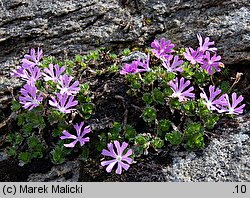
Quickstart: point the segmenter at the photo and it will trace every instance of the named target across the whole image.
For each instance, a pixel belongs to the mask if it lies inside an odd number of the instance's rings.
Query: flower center
[[[65,111],[65,107],[60,107],[59,110],[64,113]]]
[[[212,105],[212,102],[208,100],[206,104],[207,106],[208,108],[209,106],[209,110]]]
[[[68,90],[68,88],[67,87],[63,87],[61,90],[62,94],[66,93]]]
[[[229,108],[229,114],[233,114],[234,113],[234,109],[232,108],[233,107]]]
[[[121,161],[122,157],[121,156],[117,156],[116,159],[117,161]]]
[[[39,104],[38,100],[36,99],[35,99],[31,102],[34,104]]]
[[[172,97],[175,97],[180,98],[181,97],[181,93],[178,91],[179,92],[174,92],[172,95]]]

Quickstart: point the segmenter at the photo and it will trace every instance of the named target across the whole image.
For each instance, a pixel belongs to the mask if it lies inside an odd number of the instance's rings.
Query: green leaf
[[[167,130],[168,132],[171,126],[171,122],[169,120],[163,119],[165,120],[160,120],[158,124],[158,134],[159,136],[163,136],[164,134],[165,132],[166,134]]]
[[[222,81],[220,85],[220,88],[222,92],[222,94],[227,93],[230,88],[230,83],[227,81]]]
[[[113,126],[111,129],[109,134],[108,135],[110,140],[115,140],[119,139],[119,135],[120,135],[122,129],[120,123],[116,122],[115,123],[114,121]]]
[[[142,98],[146,105],[147,103],[148,105],[152,103],[153,101],[153,99],[150,93],[144,93],[143,97]]]
[[[80,108],[80,112],[84,115],[85,119],[89,119],[90,118],[93,111],[94,107],[92,103],[85,103],[83,104],[82,104]]]
[[[89,59],[96,60],[99,58],[99,51],[97,50],[95,51],[90,51],[88,57]]]
[[[80,86],[80,94],[81,92],[84,96],[85,95],[88,93],[89,89],[89,85],[86,83],[82,84]]]
[[[139,145],[143,145],[147,143],[147,142],[146,138],[141,135],[138,135],[135,139],[135,143]]]
[[[98,150],[100,153],[105,147],[106,149],[107,144],[108,143],[104,140],[101,141],[96,144],[97,151]]]
[[[112,65],[108,67],[108,71],[111,73],[115,73],[115,72],[119,71],[119,66],[115,64]]]
[[[164,96],[162,92],[157,88],[156,87],[153,91],[153,97],[154,101],[160,104],[164,104]]]
[[[15,141],[15,145],[21,145],[23,141],[23,138],[21,134],[16,134]]]
[[[31,133],[33,128],[31,123],[27,123],[29,124],[25,124],[23,127],[23,130],[26,136],[29,136]]]
[[[144,79],[144,83],[148,85],[152,84],[157,78],[157,76],[152,72],[154,71],[150,71],[146,73],[145,72]]]
[[[28,145],[33,157],[36,158],[41,158],[43,157],[43,153],[45,150],[44,146],[42,144],[38,138],[39,137],[33,136],[32,136],[28,138]]]
[[[7,151],[7,155],[10,156],[16,157],[15,156],[17,155],[17,151],[15,147],[10,147]]]
[[[219,119],[219,116],[216,114],[211,114],[211,116],[207,117],[205,120],[205,124],[206,128],[211,129],[213,129],[215,124],[216,124]]]
[[[82,148],[81,156],[81,160],[85,161],[88,160],[89,156],[89,148],[85,146],[85,147]]]
[[[66,66],[71,67],[71,68],[75,66],[75,65],[74,61],[70,60],[65,60],[64,62],[64,66]]]
[[[155,139],[151,141],[152,145],[155,149],[159,149],[163,147],[164,145],[164,141],[158,137],[155,138]]]
[[[31,162],[31,158],[32,158],[31,154],[28,152],[21,152],[18,157],[19,157],[20,160],[25,164],[27,164]]]
[[[179,98],[172,98],[170,102],[172,107],[176,109],[180,109],[181,108],[181,104],[178,99]]]
[[[15,146],[18,146],[22,144],[23,138],[21,134],[15,133],[9,133],[6,138],[6,142],[8,142]]]
[[[141,84],[138,82],[133,82],[131,85],[132,88],[137,90],[141,88]]]
[[[195,116],[194,112],[196,108],[195,102],[193,101],[187,101],[187,102],[183,104],[183,108],[187,115],[188,114],[190,116]]]
[[[186,144],[185,147],[185,148],[189,150],[200,149],[204,148],[205,144],[204,142],[204,138],[202,134],[197,134],[188,139]]]
[[[54,129],[52,133],[53,138],[54,137],[58,137],[62,135],[62,130]]]
[[[18,124],[17,122],[18,126],[22,126],[24,124],[25,120],[25,114],[23,113],[21,114],[20,114],[17,116],[18,120]]]
[[[15,134],[13,133],[9,133],[6,137],[6,142],[8,142],[14,144],[15,140]]]
[[[34,151],[36,152],[32,152],[32,158],[42,158],[43,156],[43,152],[39,151]]]
[[[79,63],[82,62],[82,56],[78,54],[75,56],[75,62]]]
[[[166,134],[165,139],[165,140],[170,142],[172,144],[170,145],[176,146],[180,144],[181,144],[182,140],[182,134],[178,131],[173,131],[173,132]]]
[[[18,101],[14,100],[12,101],[11,110],[14,111],[18,111],[21,107],[20,103]]]
[[[195,149],[200,149],[204,147],[205,145],[203,135],[204,137],[204,129],[201,125],[200,123],[198,123],[192,122],[188,124],[185,131],[185,137],[186,143],[185,147],[190,150]]]
[[[118,56],[114,53],[110,53],[109,56],[111,60],[113,60],[117,59]]]
[[[52,156],[52,163],[57,164],[61,164],[65,162],[65,154],[64,147],[60,145],[59,145],[54,148],[56,149],[54,149],[50,152]]]
[[[194,66],[188,64],[190,63],[186,62],[184,64],[183,70],[185,71],[181,74],[183,74],[185,78],[191,78],[195,73],[193,71]]]
[[[68,67],[66,67],[66,72],[68,76],[72,76],[73,72],[72,68]]]
[[[166,87],[168,88],[164,88],[163,92],[164,96],[169,97],[172,95],[173,91],[170,87]]]
[[[169,82],[169,81],[173,80],[175,78],[175,74],[173,73],[166,73],[164,77],[163,76],[163,81],[167,86]]]
[[[155,108],[151,107],[146,107],[144,110],[142,115],[145,122],[148,122],[150,125],[156,118],[156,112]]]
[[[125,138],[129,140],[130,141],[132,140],[136,137],[136,133],[137,134],[135,129],[130,125],[126,125],[126,130],[125,128],[126,133],[125,134]]]
[[[28,138],[28,144],[30,149],[35,149],[38,144],[40,144],[39,139],[37,137],[33,136],[32,136]]]
[[[126,56],[128,56],[131,52],[129,48],[125,48],[123,51],[123,55]]]

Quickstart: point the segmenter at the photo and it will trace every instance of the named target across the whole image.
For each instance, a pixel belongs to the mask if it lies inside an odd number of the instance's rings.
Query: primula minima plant
[[[19,159],[25,165],[35,158],[41,158],[48,153],[52,163],[59,164],[64,163],[68,155],[73,154],[85,160],[91,157],[101,155],[105,157],[101,162],[101,166],[106,167],[106,172],[120,174],[129,169],[135,158],[146,155],[153,149],[157,154],[164,149],[168,150],[172,147],[191,150],[203,149],[205,145],[204,137],[211,133],[219,119],[224,116],[231,118],[244,112],[243,96],[222,86],[217,76],[222,75],[223,67],[221,56],[217,55],[217,50],[214,46],[215,42],[208,37],[203,38],[201,34],[197,34],[197,47],[191,46],[177,50],[171,41],[164,38],[154,40],[151,44],[151,49],[145,50],[146,58],[138,57],[126,63],[119,70],[118,60],[130,54],[130,49],[124,50],[122,55],[106,52],[102,49],[91,51],[89,55],[83,56],[77,55],[74,62],[69,60],[63,62],[57,61],[53,58],[44,56],[42,49],[31,49],[29,54],[25,54],[21,64],[10,75],[21,79],[24,83],[17,100],[13,102],[12,109],[18,113],[17,125],[21,128],[18,132],[10,133],[7,139],[11,144],[8,154]],[[119,77],[125,77],[129,88],[125,94],[133,97],[130,101],[136,100],[136,105],[130,106],[141,112],[141,116],[127,124],[130,119],[128,112],[125,116],[123,125],[115,121],[111,128],[99,130],[91,126],[95,120],[91,118],[94,105],[90,102],[96,95],[92,95],[90,82],[82,84],[73,68],[81,66],[80,72],[87,68],[88,64],[92,66],[100,62],[104,62],[100,57],[108,58],[108,63],[113,61],[114,65],[110,66],[105,72],[120,73]],[[103,75],[104,70],[96,70],[95,75]],[[122,96],[117,96],[118,99],[124,100]],[[138,120],[141,124],[138,130]],[[130,109],[129,103],[125,105]],[[49,137],[45,141],[44,137]]]
[[[128,65],[135,65],[133,60],[132,64],[126,63],[120,73],[125,76],[131,87],[128,93],[136,96],[142,93],[145,106],[141,116],[148,125],[147,131],[151,131],[149,138],[144,137],[144,135],[139,134],[137,138],[137,151],[139,154],[146,153],[150,146],[156,149],[164,146],[162,138],[174,146],[183,144],[188,149],[200,149],[205,146],[204,139],[205,130],[211,130],[215,125],[221,116],[227,114],[241,114],[244,110],[245,104],[239,104],[245,99],[241,95],[237,97],[237,93],[233,92],[231,98],[216,85],[209,84],[211,80],[213,84],[215,80],[214,74],[221,71],[221,67],[225,65],[221,62],[221,56],[216,54],[217,50],[213,43],[208,36],[203,40],[201,34],[197,34],[199,44],[197,48],[189,47],[182,49],[178,52],[173,50],[174,46],[170,41],[163,38],[159,41],[155,39],[151,45],[150,62],[147,64],[150,69],[139,75],[135,67],[129,71]],[[164,115],[157,115],[163,108],[166,113],[166,117],[161,117]],[[152,124],[156,128],[157,134],[152,128]]]

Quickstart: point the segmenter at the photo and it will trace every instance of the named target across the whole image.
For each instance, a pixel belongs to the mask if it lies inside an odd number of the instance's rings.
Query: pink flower
[[[179,56],[177,54],[175,57],[174,55],[174,60],[172,61],[172,58],[173,60],[173,56],[172,55],[171,59],[163,59],[163,63],[162,61],[164,67],[165,67],[168,72],[183,72],[183,60],[179,60]],[[170,62],[171,60],[172,62],[172,65]]]
[[[112,171],[113,167],[117,164],[116,174],[120,174],[122,173],[122,169],[128,170],[129,166],[132,162],[133,160],[128,156],[132,155],[132,150],[130,149],[123,155],[125,149],[127,148],[128,144],[129,143],[123,142],[121,147],[120,144],[116,139],[114,142],[114,143],[117,152],[114,151],[113,144],[111,143],[107,144],[108,150],[104,149],[102,151],[102,155],[110,157],[114,159],[101,162],[102,167],[103,166],[107,166],[106,170],[108,173]]]
[[[162,38],[159,44],[159,41],[155,39],[154,42],[151,43],[151,47],[155,49],[152,49],[152,51],[155,55],[156,57],[160,59],[160,58],[164,58],[168,59],[170,55],[169,53],[175,52],[173,50],[174,46],[175,45],[171,43],[171,40],[165,41],[165,38]]]
[[[189,47],[190,48],[186,48],[186,52],[183,53],[184,57],[189,61],[190,61],[190,63],[194,65],[198,63],[203,63],[203,52],[201,51],[195,51],[193,48]]]
[[[221,101],[221,97],[218,98],[217,96],[218,96],[221,92],[222,91],[218,88],[214,88],[216,87],[211,85],[209,87],[209,94],[210,92],[209,98],[204,91],[204,89],[202,89],[202,92],[204,93],[200,93],[201,99],[202,97],[205,101],[204,104],[206,105],[209,110],[217,110],[218,112],[220,105],[221,107],[222,102]],[[216,100],[216,96],[217,98]]]
[[[68,95],[74,95],[78,93],[80,89],[78,85],[79,85],[79,81],[72,82],[74,83],[71,86],[70,84],[73,79],[74,78],[70,76],[70,77],[65,74],[62,76],[61,76],[57,86],[58,89],[60,89],[60,93],[62,94],[66,93]]]
[[[176,98],[181,102],[187,100],[189,98],[194,98],[195,96],[195,94],[190,92],[194,90],[194,87],[189,87],[188,90],[184,91],[190,84],[190,82],[188,79],[185,83],[183,76],[180,80],[180,84],[179,85],[179,80],[177,76],[175,79],[169,82],[169,86],[170,85],[172,90],[174,91],[171,97]]]
[[[199,34],[197,34],[197,37],[199,41],[199,46],[198,50],[203,52],[208,51],[214,52],[217,51],[217,48],[213,47],[213,48],[208,47],[211,45],[214,45],[214,41],[210,42],[209,43],[210,38],[208,37],[205,38],[204,44],[203,45],[203,40],[201,35]]]
[[[59,67],[56,63],[53,67],[53,64],[49,64],[49,68],[45,68],[44,70],[43,77],[44,75],[44,80],[47,81],[51,80],[51,81],[56,82],[60,81],[59,80],[60,75],[65,71],[65,67],[63,65],[60,69]]]
[[[120,74],[126,75],[125,74],[131,73],[135,74],[135,73],[148,71],[150,70],[149,65],[150,60],[150,56],[148,53],[147,58],[148,59],[141,61],[139,57],[136,61],[132,61],[131,65],[126,63],[120,72]]]
[[[213,68],[217,71],[219,72],[220,71],[219,64],[220,66],[220,62],[218,62],[221,58],[221,56],[216,56],[216,55],[215,53],[211,59],[210,56],[210,52],[207,51],[205,57],[204,55],[204,59],[202,63],[201,68],[207,70],[207,72],[210,74],[208,75],[212,75],[213,73]]]
[[[82,138],[86,135],[86,134],[90,132],[90,126],[86,126],[82,132],[82,128],[84,124],[84,122],[81,122],[79,126],[79,124],[74,125],[74,127],[77,133],[77,135],[73,135],[68,132],[69,131],[64,130],[63,132],[63,136],[62,136],[59,138],[63,140],[66,139],[73,139],[74,141],[69,144],[64,144],[65,147],[71,147],[71,148],[75,146],[78,141],[82,147],[86,142],[89,142],[89,137]]]
[[[79,103],[78,102],[77,100],[74,100],[74,96],[70,96],[70,99],[69,97],[65,92],[62,96],[62,94],[58,93],[57,95],[58,101],[52,96],[51,97],[52,100],[49,100],[49,103],[50,105],[55,107],[58,108],[59,111],[63,113],[71,113],[72,110],[76,110],[74,109],[70,108],[75,106]]]
[[[232,102],[231,104],[229,98],[228,94],[224,94],[222,97],[221,103],[222,105],[221,110],[218,111],[221,113],[225,112],[227,114],[234,114],[239,115],[237,114],[242,114],[245,106],[245,104],[240,105],[242,106],[237,107],[239,104],[240,103],[243,101],[244,98],[241,94],[237,99],[237,95],[236,93],[232,93]]]
[[[36,81],[39,80],[39,79],[41,75],[41,69],[36,66],[32,67],[28,67],[27,69],[23,69],[23,67],[19,67],[16,71],[15,69],[11,75],[14,76],[22,78],[22,80],[26,81],[28,85],[29,84],[33,86],[35,86]]]
[[[30,52],[30,54],[26,54],[24,55],[24,59],[22,60],[23,64],[22,62],[22,67],[25,69],[31,67],[38,66],[43,55],[43,53],[42,49],[40,50],[39,51],[39,47],[37,50],[37,54],[36,55],[35,49],[31,49]]]
[[[31,110],[36,107],[42,102],[43,98],[41,95],[42,95],[42,91],[41,93],[40,91],[37,97],[37,89],[36,87],[29,84],[25,84],[23,88],[22,87],[20,91],[22,95],[22,96],[19,97],[20,103],[21,104],[22,104],[25,109]]]

